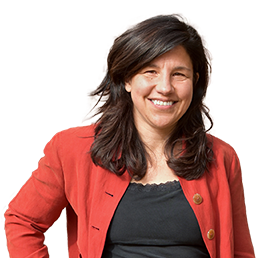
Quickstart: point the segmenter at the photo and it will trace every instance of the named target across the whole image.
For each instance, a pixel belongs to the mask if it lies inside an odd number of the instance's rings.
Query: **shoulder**
[[[233,156],[237,155],[234,149],[231,145],[224,141],[210,134],[207,134],[207,138],[209,143],[211,144],[212,148],[213,151],[216,156]]]
[[[64,130],[57,133],[54,136],[48,144],[47,146],[57,149],[60,151],[64,151],[75,152],[80,150],[81,149],[89,149],[92,144],[94,140],[94,134],[95,124],[94,124],[87,126],[75,127]]]
[[[241,169],[240,166],[240,162],[237,154],[233,147],[224,141],[216,137],[209,134],[207,134],[207,137],[210,144],[211,144],[214,155],[215,168],[220,170],[221,172],[223,167],[224,168],[225,168],[227,174],[229,177],[230,174],[239,173]]]
[[[90,124],[92,125],[85,126],[75,127],[64,130],[57,133],[56,135],[62,137],[66,138],[75,137],[81,138],[94,137],[95,124]]]

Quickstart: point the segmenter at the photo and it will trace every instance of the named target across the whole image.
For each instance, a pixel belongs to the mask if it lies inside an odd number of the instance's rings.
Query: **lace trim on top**
[[[151,184],[147,184],[143,185],[142,183],[131,182],[128,188],[129,189],[133,191],[147,192],[156,191],[166,191],[177,190],[181,188],[180,182],[176,180],[172,181],[169,181],[165,183],[156,184],[156,183]]]

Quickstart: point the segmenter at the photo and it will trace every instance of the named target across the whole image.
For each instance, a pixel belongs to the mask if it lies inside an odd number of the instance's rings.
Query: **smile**
[[[151,100],[155,105],[164,106],[172,106],[174,102],[170,101],[166,102],[164,102],[160,100]]]

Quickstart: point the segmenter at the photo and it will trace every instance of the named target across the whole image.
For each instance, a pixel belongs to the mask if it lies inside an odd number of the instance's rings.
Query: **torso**
[[[161,184],[150,184],[144,185],[137,183],[131,183],[121,200],[115,212],[107,234],[106,242],[102,258],[135,257],[139,258],[146,257],[191,257],[206,258],[210,257],[205,246],[196,217],[185,197],[178,181]]]

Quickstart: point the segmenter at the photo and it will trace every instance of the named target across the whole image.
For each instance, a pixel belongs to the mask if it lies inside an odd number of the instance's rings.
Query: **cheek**
[[[179,88],[178,93],[179,98],[183,101],[190,104],[192,100],[193,94],[193,88],[192,84],[187,85],[183,86],[185,87]]]
[[[187,94],[187,98],[191,104],[191,102],[193,97],[193,88],[191,85],[190,88]]]
[[[146,98],[151,92],[152,88],[148,83],[147,85],[144,81],[138,80],[136,80],[132,83],[131,88],[131,96],[133,101],[137,99],[139,100],[142,99]]]
[[[131,92],[131,98],[133,103],[135,107],[139,107],[138,108],[144,104],[144,91],[140,88],[134,88]]]

